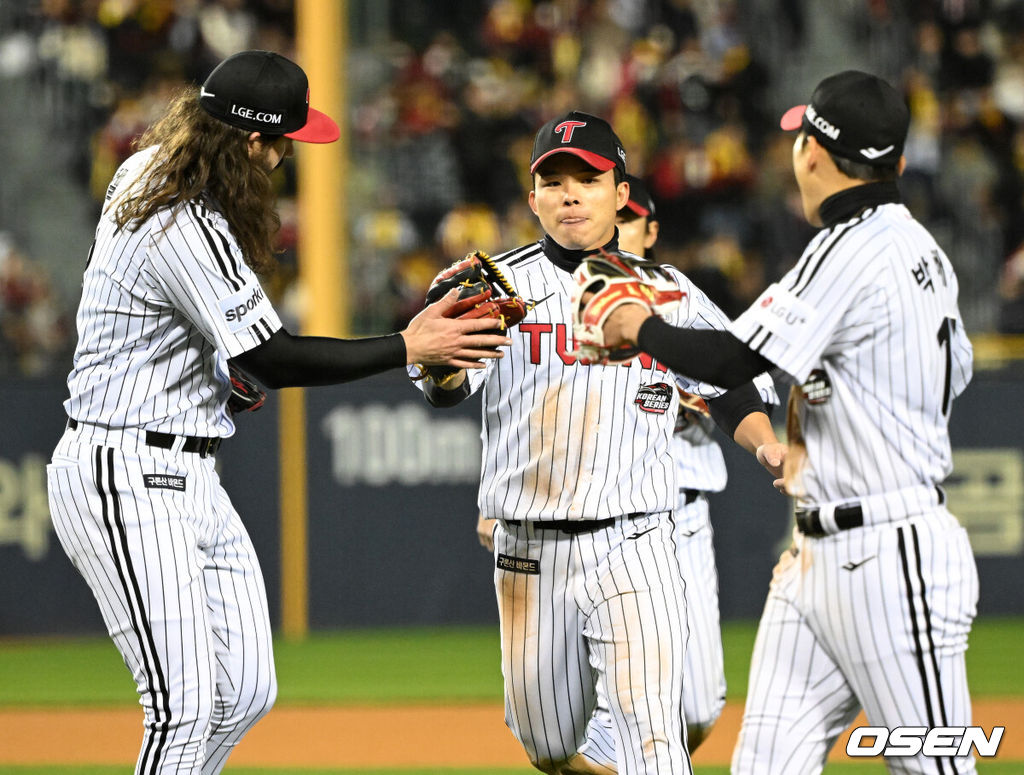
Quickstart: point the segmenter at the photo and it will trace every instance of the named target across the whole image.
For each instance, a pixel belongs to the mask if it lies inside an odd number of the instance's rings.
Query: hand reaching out
[[[783,477],[783,467],[787,452],[787,446],[780,442],[759,445],[756,450],[757,459],[775,478],[772,485],[783,494],[787,494]]]
[[[458,368],[484,368],[483,360],[501,358],[504,354],[494,348],[510,345],[511,340],[502,334],[495,333],[495,320],[488,318],[446,318],[444,313],[456,304],[458,291],[454,289],[438,301],[428,306],[417,315],[401,333],[405,340],[408,364],[446,365]]]

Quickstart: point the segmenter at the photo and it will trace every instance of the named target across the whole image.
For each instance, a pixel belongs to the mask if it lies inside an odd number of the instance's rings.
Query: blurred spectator
[[[24,255],[5,234],[0,233],[0,373],[36,376],[50,372],[57,361],[70,355],[72,343],[70,327],[65,310],[58,299],[49,276],[41,266]]]
[[[1000,307],[997,330],[1001,333],[1012,334],[1024,334],[1024,243],[1010,257],[1004,265],[999,284]]]
[[[534,129],[549,116],[577,107],[609,118],[625,143],[630,171],[648,178],[663,223],[658,255],[684,266],[729,311],[742,307],[797,259],[809,237],[791,172],[791,142],[777,130],[781,96],[793,78],[815,82],[850,50],[861,52],[869,66],[905,90],[912,117],[902,189],[910,208],[937,234],[960,272],[965,322],[972,331],[1014,328],[1020,297],[1020,247],[1024,238],[1024,3],[851,1],[820,9],[804,0],[487,0],[408,0],[381,8],[371,0],[353,0],[348,61],[352,163],[349,170],[353,325],[358,334],[397,326],[422,300],[423,278],[469,250],[532,240],[539,232],[525,201],[532,182],[525,172]],[[129,154],[132,141],[182,79],[201,80],[219,59],[242,48],[270,48],[295,58],[293,0],[44,0],[21,9],[1,8],[0,73],[31,76],[54,119],[49,131],[71,154],[74,172],[98,205],[114,168]],[[304,300],[296,291],[297,215],[281,231],[288,261],[273,287],[297,318]],[[282,211],[294,213],[294,172],[281,179]]]

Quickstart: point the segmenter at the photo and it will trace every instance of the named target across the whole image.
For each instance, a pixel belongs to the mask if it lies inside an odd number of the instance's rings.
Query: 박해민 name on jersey
[[[817,314],[814,308],[777,283],[773,283],[763,292],[758,300],[750,309],[755,312],[755,320],[774,334],[787,341],[800,341],[803,337],[800,333],[813,325]]]
[[[217,300],[230,332],[235,333],[253,324],[263,316],[271,311],[271,304],[262,287],[257,282],[246,286],[232,295]]]

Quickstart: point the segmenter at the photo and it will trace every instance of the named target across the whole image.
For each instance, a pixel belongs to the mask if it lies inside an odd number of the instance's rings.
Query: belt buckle
[[[202,440],[199,450],[200,457],[205,458],[214,455],[219,447],[220,439],[217,437],[209,437]]]

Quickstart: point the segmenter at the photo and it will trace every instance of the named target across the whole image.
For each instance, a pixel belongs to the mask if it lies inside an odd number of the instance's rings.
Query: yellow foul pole
[[[335,119],[342,129],[339,142],[325,145],[296,143],[300,237],[298,246],[300,291],[304,302],[303,334],[344,337],[349,331],[346,207],[344,180],[348,153],[344,64],[347,53],[347,0],[296,0],[297,58],[309,78],[311,105]],[[281,390],[280,434],[281,506],[281,596],[283,633],[287,639],[302,639],[308,632],[308,511],[306,457],[307,444],[305,403],[302,389]]]

